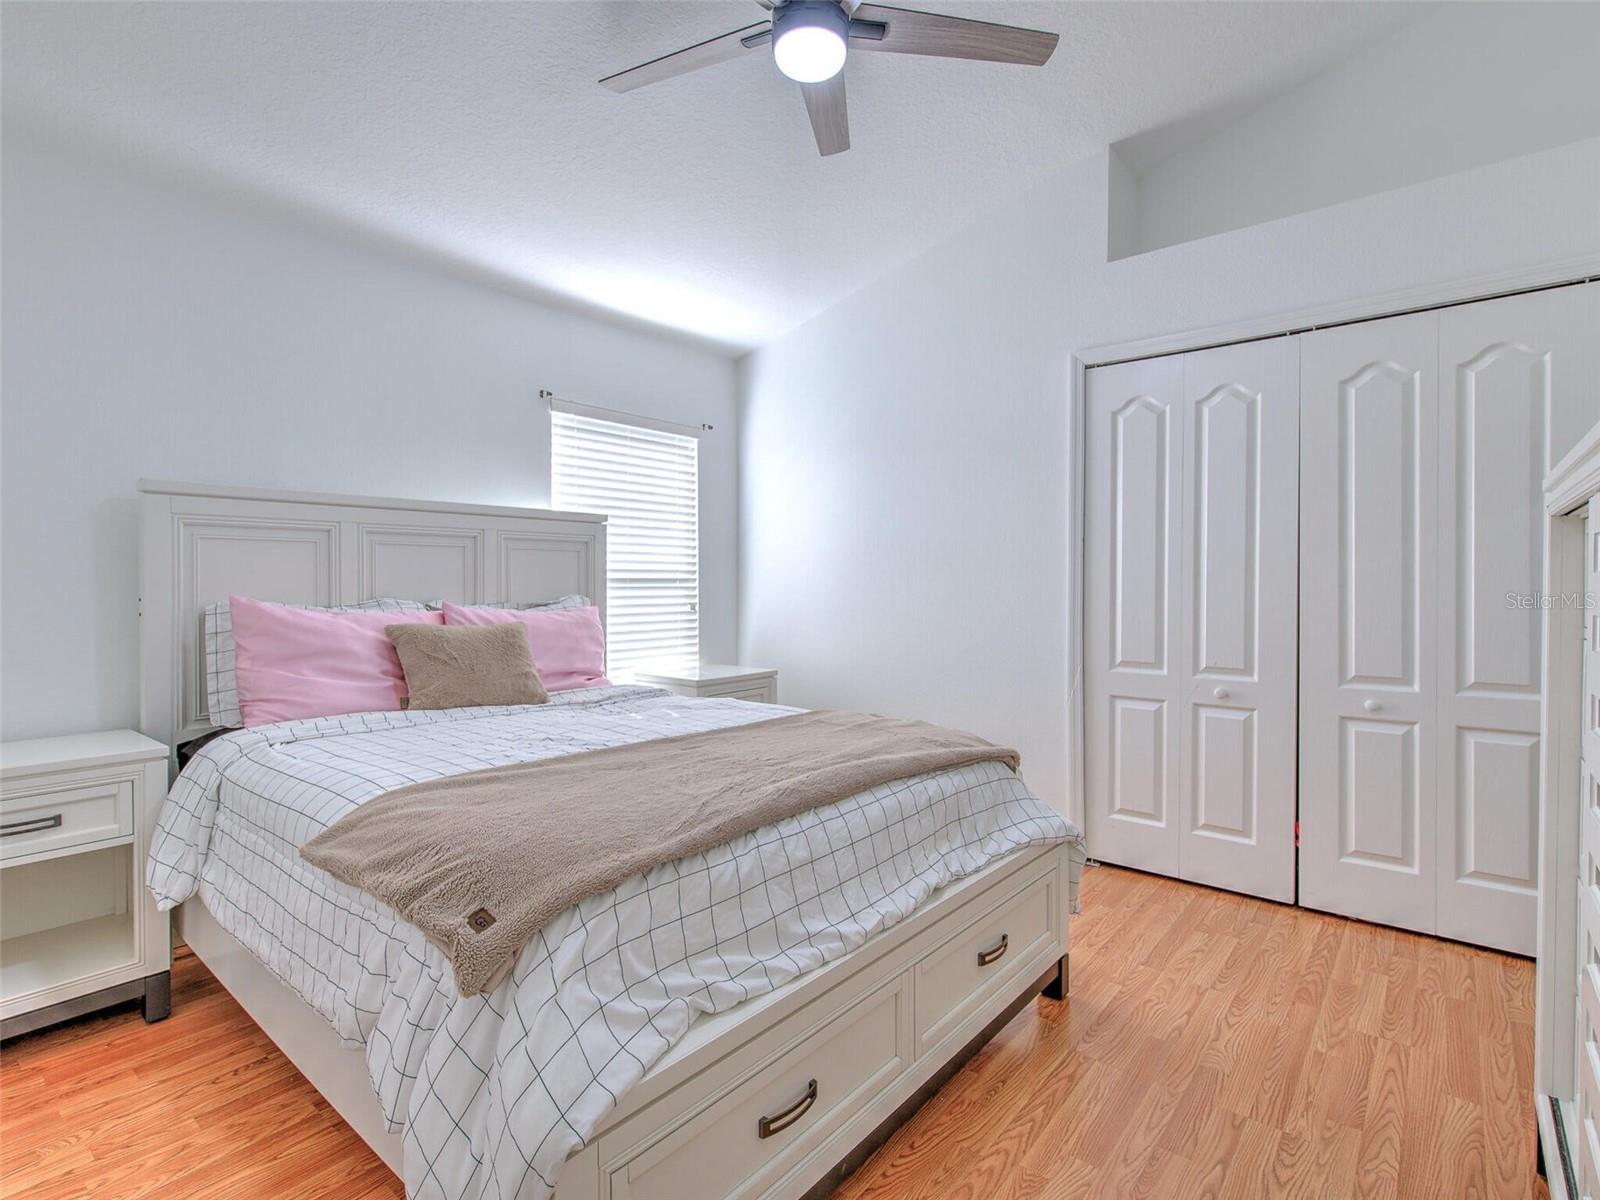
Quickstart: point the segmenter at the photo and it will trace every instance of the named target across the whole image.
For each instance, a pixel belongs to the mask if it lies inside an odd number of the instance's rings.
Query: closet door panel
[[[1293,339],[1282,338],[1185,355],[1184,360],[1185,463],[1182,512],[1183,548],[1181,640],[1183,664],[1182,773],[1176,788],[1181,815],[1180,876],[1289,903],[1294,899],[1296,588],[1298,408],[1297,347]]]
[[[1439,720],[1438,933],[1527,955],[1534,952],[1536,923],[1541,611],[1534,597],[1542,582],[1542,482],[1545,475],[1600,416],[1600,373],[1596,369],[1600,331],[1592,288],[1565,288],[1448,309],[1440,312],[1440,463],[1438,661]]]
[[[1180,655],[1176,586],[1180,570],[1178,502],[1183,448],[1181,359],[1170,358],[1093,369],[1086,374],[1085,676],[1086,832],[1089,854],[1102,860],[1170,875],[1179,873],[1179,817],[1173,800],[1179,763]]]
[[[1422,314],[1308,334],[1301,338],[1300,569],[1300,900],[1309,906],[1425,932],[1435,929],[1436,672],[1432,615],[1436,605],[1437,449],[1437,314]]]

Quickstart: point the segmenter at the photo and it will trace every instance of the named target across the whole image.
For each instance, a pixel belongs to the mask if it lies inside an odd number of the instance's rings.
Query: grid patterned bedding
[[[364,714],[281,723],[233,733],[204,746],[177,780],[162,813],[148,865],[148,884],[163,909],[197,895],[220,924],[333,1025],[345,1042],[364,1047],[372,1085],[391,1129],[403,1130],[406,1194],[430,1200],[547,1200],[561,1163],[593,1132],[618,1099],[702,1014],[722,1012],[844,954],[908,915],[935,889],[1026,845],[1079,839],[1077,832],[1000,763],[900,780],[743,836],[712,851],[661,866],[562,913],[526,948],[509,978],[490,994],[463,998],[444,956],[387,906],[302,861],[297,848],[362,802],[399,786],[468,771],[762,720],[796,710],[723,699],[689,700],[645,687],[605,687],[558,693],[549,705]]]

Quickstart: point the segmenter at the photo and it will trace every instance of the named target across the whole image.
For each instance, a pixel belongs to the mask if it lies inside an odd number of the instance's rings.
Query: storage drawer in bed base
[[[1032,981],[963,1046],[941,1064],[875,1125],[863,1130],[861,1121],[853,1122],[844,1137],[828,1136],[844,1128],[844,1122],[834,1121],[814,1139],[819,1146],[826,1142],[827,1153],[804,1159],[807,1170],[792,1168],[774,1183],[769,1172],[751,1176],[746,1185],[719,1194],[724,1198],[795,1196],[797,1200],[825,1200],[976,1055],[1011,1020],[1037,998],[1064,999],[1067,980],[1067,960],[1065,956]],[[632,1163],[610,1174],[599,1194],[618,1200],[647,1196],[683,1200],[702,1200],[717,1193],[703,1191],[680,1177],[672,1182],[685,1186],[673,1191],[635,1190],[632,1167],[643,1165],[642,1177],[648,1179],[655,1164],[650,1155],[642,1155],[643,1163]],[[682,1154],[692,1153],[710,1169],[725,1162],[712,1134],[693,1139],[705,1143],[682,1147]],[[593,1194],[575,1189],[572,1174],[564,1174],[555,1200]],[[830,1154],[833,1161],[817,1176],[818,1160],[828,1163]],[[797,1193],[784,1188],[784,1183],[805,1188]],[[751,1124],[758,1120],[753,1109],[746,1113]],[[806,1175],[814,1180],[805,1187]]]
[[[718,1060],[617,1118],[563,1168],[555,1200],[821,1200],[1041,990],[1059,998],[1065,986],[1067,855],[1045,853],[951,905],[890,953],[845,974]]]
[[[1028,986],[953,1056],[948,1059],[903,1102],[841,1158],[801,1196],[800,1200],[825,1200],[908,1120],[950,1080],[1012,1019],[1039,996],[1057,1000],[1066,998],[1068,959],[1064,956]]]

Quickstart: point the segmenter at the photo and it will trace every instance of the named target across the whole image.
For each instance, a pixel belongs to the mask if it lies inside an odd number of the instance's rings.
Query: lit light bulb
[[[788,0],[774,8],[772,23],[774,60],[781,72],[790,79],[806,84],[823,82],[839,73],[845,63],[851,19],[837,0]]]
[[[774,59],[781,72],[792,80],[803,83],[822,82],[836,75],[844,65],[847,52],[845,39],[832,29],[816,25],[802,25],[783,31],[775,40],[773,46]]]

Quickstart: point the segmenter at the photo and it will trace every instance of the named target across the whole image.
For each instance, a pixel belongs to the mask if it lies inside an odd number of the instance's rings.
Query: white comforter
[[[708,853],[665,865],[564,912],[523,952],[510,978],[489,995],[461,997],[446,959],[395,911],[300,860],[297,848],[364,801],[401,785],[489,767],[761,720],[795,710],[724,700],[684,700],[654,688],[612,687],[560,693],[546,706],[362,714],[276,724],[226,735],[203,748],[175,782],[153,841],[147,881],[163,910],[197,894],[219,923],[365,1053],[373,1086],[391,1129],[403,1129],[406,1194],[432,1200],[546,1200],[559,1168],[622,1096],[702,1013],[720,1012],[844,954],[913,911],[933,890],[1020,847],[1078,837],[1076,831],[1001,765],[993,763],[901,781],[757,831]]]

